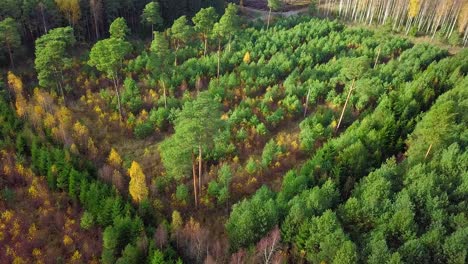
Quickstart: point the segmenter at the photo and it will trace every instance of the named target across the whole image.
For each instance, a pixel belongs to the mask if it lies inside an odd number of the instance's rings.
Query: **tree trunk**
[[[201,197],[202,187],[201,189],[202,183],[202,150],[201,145],[198,146],[199,152],[198,162],[199,184],[199,194]]]
[[[219,83],[220,71],[220,59],[221,45],[221,41],[219,38],[218,43],[218,54],[217,58],[218,56],[217,61],[217,77]]]
[[[335,132],[337,132],[341,124],[344,114],[345,111],[349,100],[350,98],[351,92],[352,92],[354,88],[355,80],[353,80],[351,87],[348,93],[347,98],[345,102],[345,104],[342,110],[338,124],[335,130]]]
[[[113,78],[114,85],[118,101],[118,105],[119,111],[120,121],[122,121],[122,117],[123,117],[122,113],[122,109],[121,105],[120,96],[118,88],[118,85],[115,77],[113,75],[112,79]]]
[[[167,100],[166,91],[165,82],[163,80],[161,81],[163,88],[163,92],[164,100],[165,108],[167,108]]]
[[[15,68],[13,57],[12,51],[11,48],[10,43],[7,42],[6,45],[7,43],[7,47],[8,51],[11,64],[11,67],[14,68]]]
[[[270,19],[272,10],[270,7],[269,10],[267,21],[267,31],[269,29]]]
[[[380,56],[381,48],[379,48],[378,51],[375,61],[373,69],[374,68],[375,68],[378,62],[379,56]]]
[[[40,7],[42,19],[44,30],[44,34],[46,34],[48,30],[47,31],[47,27],[44,14],[44,7],[42,3],[39,4]]]
[[[306,117],[307,113],[309,100],[310,92],[310,88],[309,86],[308,92],[306,98],[305,107],[304,114],[304,118]]]
[[[174,66],[177,66],[177,51],[178,53],[179,46],[180,45],[176,44],[176,47],[174,55],[175,59],[174,62]]]
[[[58,78],[57,75],[60,74],[60,76],[61,80],[56,80],[56,84],[59,89],[60,92],[62,96],[64,103],[65,107],[66,106],[66,102],[64,93],[63,88],[63,81],[64,83],[63,72],[61,70],[59,71],[55,68],[54,67],[54,71],[56,75],[56,78]]]
[[[431,143],[425,155],[424,159],[426,159],[427,158],[429,154],[433,144]]]
[[[204,37],[204,54],[203,52],[204,56],[206,56],[207,50],[207,43],[208,39],[206,35]]]
[[[197,194],[196,174],[195,163],[195,158],[193,152],[192,153],[192,169],[193,181],[194,197],[195,207],[199,206],[198,205]]]

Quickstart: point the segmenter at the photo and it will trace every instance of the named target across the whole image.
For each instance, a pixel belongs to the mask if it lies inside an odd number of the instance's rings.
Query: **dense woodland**
[[[434,12],[435,1],[357,1],[323,1],[311,4],[311,13],[336,12],[350,20],[384,24],[375,30],[347,26],[339,21],[305,15],[252,21],[242,16],[238,5],[204,1],[28,1],[0,1],[0,35],[2,70],[0,84],[0,259],[6,263],[405,263],[464,263],[468,262],[468,51],[462,48],[456,55],[429,43],[415,44],[395,32],[400,30],[459,37],[453,45],[463,45],[467,31],[466,1],[447,1],[444,13]],[[281,1],[268,0],[269,10],[281,10]],[[340,8],[328,11],[327,5]]]
[[[336,15],[350,21],[357,21],[368,24],[377,24],[389,27],[393,30],[399,29],[409,35],[427,34],[433,39],[437,37],[455,44],[463,43],[465,47],[468,43],[468,1],[464,0],[389,0],[384,1],[376,0],[316,0],[315,9],[327,16]]]

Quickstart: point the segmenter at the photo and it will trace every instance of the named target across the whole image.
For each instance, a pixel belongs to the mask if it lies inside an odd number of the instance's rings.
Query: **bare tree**
[[[263,263],[268,264],[273,263],[273,260],[276,252],[279,250],[281,237],[280,232],[280,231],[277,225],[275,228],[257,243],[256,250],[257,248],[257,255],[261,257]]]
[[[154,240],[156,244],[156,245],[159,249],[163,249],[167,244],[168,240],[168,233],[166,228],[164,224],[160,224],[156,230],[155,234],[154,235]]]

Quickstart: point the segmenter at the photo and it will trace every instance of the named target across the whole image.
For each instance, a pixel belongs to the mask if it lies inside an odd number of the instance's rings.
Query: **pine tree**
[[[208,38],[212,31],[216,20],[218,19],[218,15],[213,7],[208,7],[210,8],[205,8],[200,10],[195,16],[192,20],[194,24],[194,28],[197,33],[201,36],[202,40],[204,43],[204,56],[206,55]]]
[[[11,18],[8,17],[0,22],[0,46],[5,48],[8,52],[11,66],[14,68],[13,51],[18,48],[21,44],[21,40],[17,25],[15,20]]]
[[[160,6],[158,2],[149,2],[145,7],[141,16],[142,20],[142,23],[146,24],[151,25],[151,30],[153,35],[154,27],[154,26],[158,27],[162,26],[163,22],[160,11]]]

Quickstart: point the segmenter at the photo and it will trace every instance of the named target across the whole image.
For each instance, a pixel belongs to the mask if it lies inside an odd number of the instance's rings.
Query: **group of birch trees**
[[[442,36],[448,39],[455,35],[460,37],[463,45],[468,43],[468,0],[445,0],[441,1],[437,0],[317,0],[316,2],[320,11],[327,16],[333,13],[348,20],[363,22],[369,24],[390,24],[393,30],[403,30],[407,35],[411,31],[421,32],[430,35],[433,39],[438,31]]]

